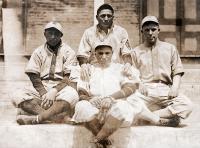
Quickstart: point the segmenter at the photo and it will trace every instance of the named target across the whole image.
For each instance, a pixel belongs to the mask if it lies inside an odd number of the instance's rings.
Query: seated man
[[[73,116],[72,120],[77,123],[85,123],[86,128],[88,128],[95,136],[93,142],[97,144],[105,145],[109,144],[109,140],[106,138],[108,137],[121,126],[126,127],[131,125],[135,116],[138,115],[143,118],[156,124],[163,122],[159,117],[148,110],[145,106],[142,101],[133,99],[132,95],[137,88],[139,81],[139,74],[136,69],[132,69],[132,75],[127,76],[123,74],[124,70],[122,64],[110,62],[113,54],[112,46],[106,42],[101,42],[96,46],[95,51],[95,55],[98,62],[90,66],[90,76],[88,81],[78,81],[78,90],[81,101],[76,104],[75,108],[75,112]]]
[[[144,43],[134,48],[131,54],[132,58],[132,63],[140,72],[140,77],[141,81],[140,85],[139,90],[135,95],[139,100],[143,100],[147,107],[152,110],[156,114],[162,118],[170,118],[175,121],[170,123],[172,124],[167,126],[174,126],[174,127],[179,125],[180,119],[184,119],[188,117],[192,111],[192,103],[187,97],[182,94],[179,94],[179,90],[181,79],[184,73],[182,64],[177,50],[174,45],[166,42],[160,41],[158,37],[160,31],[158,19],[154,16],[147,16],[142,20],[141,27],[141,31],[143,35],[144,39]]]
[[[77,91],[72,87],[72,83],[69,78],[70,74],[70,69],[75,58],[75,53],[69,46],[62,42],[61,38],[63,35],[62,30],[62,26],[57,22],[49,22],[45,27],[44,31],[44,35],[46,39],[46,43],[38,47],[32,54],[25,71],[29,77],[32,83],[33,87],[31,86],[27,89],[20,92],[13,97],[13,104],[24,111],[30,115],[17,115],[17,121],[20,125],[25,124],[36,124],[41,123],[47,120],[51,120],[52,118],[60,115],[61,119],[70,115],[70,111],[75,105],[78,101],[79,97]]]

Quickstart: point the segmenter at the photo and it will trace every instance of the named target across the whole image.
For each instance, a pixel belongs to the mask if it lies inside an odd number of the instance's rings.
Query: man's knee
[[[59,100],[55,102],[62,111],[63,109],[63,113],[65,111],[67,111],[71,110],[70,103],[64,100]]]
[[[173,112],[171,113],[175,112],[175,114],[176,114],[182,118],[184,119],[188,117],[191,113],[193,111],[194,105],[191,101],[190,99],[183,95],[181,95],[175,98],[174,99],[172,105],[168,106],[168,108]]]
[[[78,123],[83,122],[88,122],[94,119],[95,117],[95,115],[97,115],[99,111],[96,107],[92,106],[93,105],[89,102],[85,100],[81,100],[83,101],[78,102],[75,107],[75,112],[73,116],[73,120]]]
[[[18,108],[19,108],[26,112],[30,114],[37,115],[40,111],[41,113],[41,110],[39,106],[41,105],[41,100],[37,99],[38,98],[34,98],[30,100],[26,100],[22,102],[19,104],[18,103]]]
[[[33,99],[27,100],[24,101],[19,104],[18,107],[24,109],[33,107],[37,105],[40,105],[42,101],[38,99],[34,98]]]
[[[110,111],[109,112],[110,115],[115,117],[116,116],[123,118],[125,117],[123,117],[124,113],[125,111],[126,113],[127,102],[123,100],[121,100],[119,101],[111,107]]]
[[[85,110],[85,108],[92,106],[91,105],[91,103],[85,100],[81,100],[83,101],[80,101],[76,104],[75,109],[75,111],[77,111],[81,112]]]
[[[77,102],[79,101],[79,97],[77,91],[73,88],[69,86],[65,87],[62,91],[61,89],[61,92],[59,92],[57,98],[55,99],[59,100],[63,100],[69,102],[72,107],[74,107]]]
[[[115,105],[114,104],[110,110],[109,109],[108,115],[109,117],[109,115],[117,119],[118,120],[123,121],[122,126],[125,127],[129,127],[132,123],[135,115],[135,111],[133,107],[126,101],[122,100],[118,101]]]

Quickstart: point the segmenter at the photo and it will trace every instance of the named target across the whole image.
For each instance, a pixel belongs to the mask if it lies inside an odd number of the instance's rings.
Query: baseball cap
[[[54,28],[61,32],[63,35],[62,28],[62,27],[60,23],[54,21],[50,21],[52,22],[47,23],[44,29],[45,29],[45,30],[50,28]]]
[[[143,27],[143,25],[147,22],[153,22],[159,24],[159,23],[158,19],[154,16],[147,16],[142,19],[141,27]]]
[[[95,51],[97,48],[106,47],[111,47],[109,48],[113,49],[111,43],[107,42],[103,41],[105,42],[99,42],[95,44]]]

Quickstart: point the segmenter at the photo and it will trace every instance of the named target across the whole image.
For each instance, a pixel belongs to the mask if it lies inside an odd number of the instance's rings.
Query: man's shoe
[[[175,116],[169,119],[161,118],[159,121],[159,125],[163,126],[174,127],[178,127],[180,123],[180,117],[176,115]]]
[[[112,145],[112,142],[108,139],[107,138],[99,141],[95,138],[91,141],[91,143],[95,143],[96,144],[96,148],[107,148],[107,147]]]
[[[39,118],[37,116],[33,116],[23,115],[18,115],[16,120],[19,125],[27,125],[38,124],[39,123],[37,118]]]
[[[112,145],[112,142],[108,139],[102,139],[104,140],[100,140],[99,143],[104,147],[102,148],[107,148]]]

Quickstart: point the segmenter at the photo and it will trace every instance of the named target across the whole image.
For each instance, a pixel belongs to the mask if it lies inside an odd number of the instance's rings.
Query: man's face
[[[111,27],[113,23],[113,19],[114,17],[112,11],[108,9],[104,9],[100,11],[100,12],[96,17],[98,21],[99,25],[105,28],[110,28]]]
[[[46,36],[47,43],[51,46],[55,46],[60,42],[62,35],[62,33],[58,30],[54,28],[48,28],[50,29],[46,29],[44,33],[45,38]]]
[[[109,47],[105,46],[103,47],[99,47],[101,48],[96,49],[95,54],[97,60],[99,64],[104,65],[110,64],[112,57],[112,49]]]
[[[145,25],[144,25],[142,29],[142,31],[145,42],[147,42],[147,43],[152,45],[155,44],[158,37],[158,35],[160,31],[159,26],[157,24],[153,23],[149,23]]]

